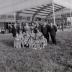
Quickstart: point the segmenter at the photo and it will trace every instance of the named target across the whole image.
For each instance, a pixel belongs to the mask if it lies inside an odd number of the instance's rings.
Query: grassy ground
[[[12,36],[8,34],[2,35],[0,33],[0,72],[72,72],[72,32],[70,31],[66,31],[62,32],[58,32],[57,35],[57,45],[55,45],[51,44],[51,41],[45,49],[38,50],[30,49],[32,48],[27,48],[19,49],[13,48],[13,40]]]

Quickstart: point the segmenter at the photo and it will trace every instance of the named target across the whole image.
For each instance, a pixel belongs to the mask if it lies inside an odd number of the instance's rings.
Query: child
[[[41,48],[45,48],[46,45],[47,47],[47,41],[44,37],[43,35],[42,37],[42,41],[41,41],[43,45],[42,44],[43,47]]]
[[[28,31],[26,31],[26,33],[24,35],[24,45],[25,47],[29,47],[29,44],[30,36]]]
[[[16,36],[14,42],[14,47],[17,48],[21,48],[21,43],[19,37],[19,33],[16,33]]]

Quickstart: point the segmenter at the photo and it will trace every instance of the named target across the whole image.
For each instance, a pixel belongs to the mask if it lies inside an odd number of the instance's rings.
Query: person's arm
[[[54,25],[54,29],[56,33],[57,31],[57,26]]]

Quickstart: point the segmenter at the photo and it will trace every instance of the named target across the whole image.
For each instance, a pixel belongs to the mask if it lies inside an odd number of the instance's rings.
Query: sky
[[[19,10],[24,9],[30,8],[34,7],[48,4],[51,0],[0,0],[0,14],[1,14],[5,13]]]
[[[54,0],[55,2],[56,3],[66,7],[72,9],[72,0]]]
[[[6,7],[15,5],[27,2],[37,2],[37,1],[41,3],[45,1],[48,2],[52,0],[0,0],[0,10],[2,8],[6,8]],[[68,5],[66,6],[70,6],[68,4],[70,4],[72,3],[72,0],[53,0],[56,2],[60,4],[65,5],[67,4]]]
[[[6,7],[9,6],[18,4],[22,3],[26,1],[29,1],[27,0],[0,0],[0,8]]]
[[[0,0],[0,14],[11,12],[13,12],[14,10],[14,12],[18,10],[30,8],[37,6],[49,4],[52,0]],[[72,0],[54,0],[54,2],[60,5],[64,6],[68,8],[71,8],[72,10]]]

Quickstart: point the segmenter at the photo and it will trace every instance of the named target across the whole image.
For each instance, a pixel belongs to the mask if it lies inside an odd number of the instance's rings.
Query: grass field
[[[62,32],[58,32],[57,35],[57,45],[55,45],[51,44],[51,41],[45,49],[37,50],[35,50],[31,48],[25,48],[19,49],[13,48],[13,39],[11,35],[7,34],[0,34],[0,72],[72,72],[72,32],[70,31],[66,31]]]

